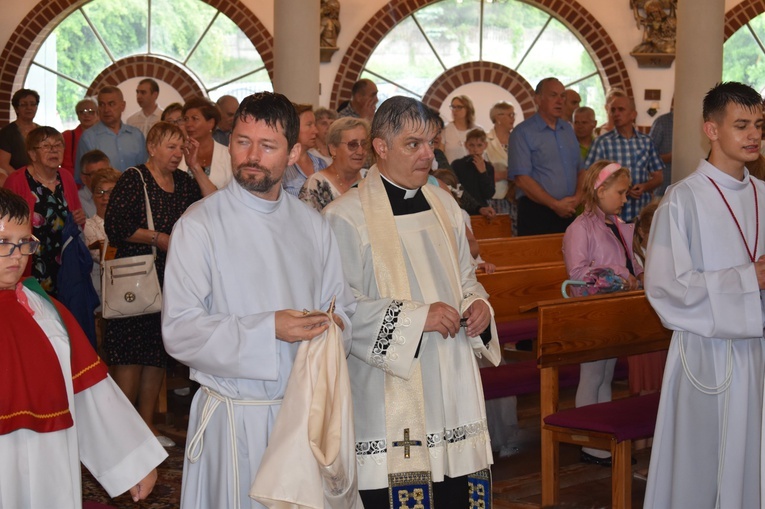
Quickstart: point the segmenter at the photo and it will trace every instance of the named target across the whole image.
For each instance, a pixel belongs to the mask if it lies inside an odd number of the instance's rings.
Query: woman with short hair
[[[25,139],[31,131],[39,126],[33,121],[36,114],[40,100],[38,92],[28,89],[19,89],[12,95],[11,103],[17,118],[0,130],[0,186],[6,178],[15,170],[28,165],[29,160],[25,143]]]
[[[75,222],[81,226],[85,223],[86,217],[81,205],[76,184],[72,175],[67,171],[60,170],[64,152],[64,140],[62,134],[52,127],[42,126],[34,129],[27,134],[26,143],[30,164],[15,171],[5,182],[4,186],[25,198],[32,214],[32,223],[33,233],[40,241],[40,247],[27,265],[24,276],[33,276],[40,283],[44,290],[55,297],[58,293],[57,278],[61,262],[62,234],[67,217],[71,214]]]
[[[332,160],[332,164],[326,168],[309,176],[299,193],[299,198],[319,211],[347,191],[361,180],[361,170],[365,165],[369,148],[369,140],[370,126],[366,120],[353,117],[344,117],[337,120],[330,126],[327,136],[327,141]]]
[[[146,142],[149,158],[145,164],[127,168],[111,191],[105,217],[105,229],[110,245],[116,247],[116,259],[151,254],[156,247],[155,269],[161,286],[163,282],[166,257],[173,225],[190,205],[216,189],[199,166],[193,166],[194,178],[178,168],[187,150],[183,132],[177,125],[166,122],[158,122],[149,131]],[[154,409],[158,398],[167,360],[161,333],[160,312],[140,316],[107,320],[104,347],[105,356],[112,376],[164,447],[176,445],[169,438],[160,436],[153,423]],[[145,191],[148,195],[154,228],[149,230],[145,200]]]
[[[185,102],[182,111],[184,125],[182,129],[188,137],[189,148],[190,154],[196,154],[195,161],[218,189],[225,187],[232,180],[233,175],[228,147],[215,141],[212,135],[215,128],[221,119],[220,111],[214,103],[202,97],[197,97]],[[191,169],[192,162],[186,160],[181,162],[179,168],[183,170]]]

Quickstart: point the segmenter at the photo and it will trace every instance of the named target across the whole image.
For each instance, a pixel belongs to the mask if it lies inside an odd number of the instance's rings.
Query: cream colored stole
[[[406,487],[421,487],[426,484],[429,493],[411,496],[421,503],[432,505],[432,486],[425,420],[425,410],[420,362],[415,358],[411,378],[407,380],[385,373],[385,392],[387,463],[389,475],[389,493],[391,497],[391,507],[398,507],[407,494]],[[359,186],[359,195],[368,230],[368,234],[373,258],[375,279],[381,297],[411,301],[411,293],[402,246],[392,209],[378,167],[374,165]],[[461,281],[457,242],[444,205],[429,186],[425,185],[421,189],[432,210],[436,216],[450,247],[451,266],[444,269],[455,271],[456,281]]]

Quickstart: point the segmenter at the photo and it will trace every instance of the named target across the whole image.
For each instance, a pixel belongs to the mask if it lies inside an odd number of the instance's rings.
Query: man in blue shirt
[[[518,232],[519,236],[564,232],[573,219],[581,198],[580,181],[583,174],[578,141],[570,124],[561,119],[565,94],[564,85],[555,78],[545,78],[537,85],[535,98],[538,109],[537,113],[518,125],[510,134],[508,154],[508,178],[515,181],[518,204]]]
[[[670,112],[657,117],[652,126],[649,135],[654,142],[662,160],[665,166],[662,185],[657,189],[656,194],[663,197],[667,187],[671,184],[672,142],[673,144],[673,114],[674,100],[673,98]]]
[[[620,96],[613,98],[609,106],[615,129],[604,134],[596,139],[585,162],[586,167],[599,160],[604,159],[616,162],[631,171],[632,186],[627,193],[627,202],[622,209],[621,218],[627,222],[632,221],[652,198],[652,193],[662,184],[664,165],[653,142],[649,136],[635,130],[634,123],[637,114],[633,98]]]
[[[138,128],[122,123],[121,117],[126,105],[121,89],[111,86],[105,86],[98,93],[98,104],[100,121],[83,133],[79,143],[75,160],[75,178],[80,183],[80,160],[85,153],[97,149],[105,153],[116,170],[123,171],[130,167],[145,163],[148,158],[144,136]]]

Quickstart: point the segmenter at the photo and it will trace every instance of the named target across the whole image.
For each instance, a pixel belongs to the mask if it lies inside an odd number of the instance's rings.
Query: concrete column
[[[286,95],[292,102],[319,105],[319,77],[320,55],[319,47],[320,27],[320,0],[279,0],[274,2],[274,91]]]
[[[722,79],[722,63],[724,27],[725,0],[679,0],[677,14],[677,49],[675,65],[675,94],[673,140],[672,182],[676,182],[694,171],[700,159],[706,157],[709,149],[709,143],[702,130],[702,100],[707,91]]]

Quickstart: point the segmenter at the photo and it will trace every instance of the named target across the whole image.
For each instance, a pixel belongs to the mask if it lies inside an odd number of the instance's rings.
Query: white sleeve
[[[109,376],[107,378],[74,396],[75,420],[81,461],[110,495],[114,497],[129,490],[165,459],[168,455],[122,392]]]
[[[759,338],[763,333],[763,320],[762,303],[754,265],[749,263],[719,270],[705,270],[697,268],[704,260],[692,260],[692,243],[698,242],[700,222],[697,212],[693,206],[694,198],[688,189],[676,189],[663,200],[654,217],[651,229],[646,260],[645,283],[646,295],[667,329],[687,331],[703,337],[724,338],[728,339]],[[695,246],[694,251],[701,251],[700,246]]]

